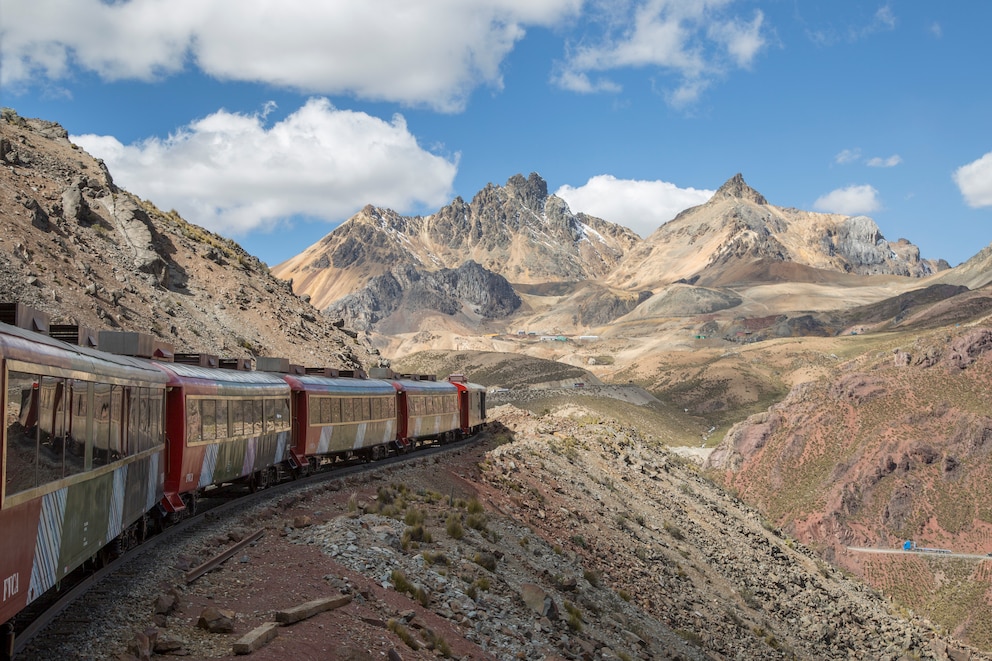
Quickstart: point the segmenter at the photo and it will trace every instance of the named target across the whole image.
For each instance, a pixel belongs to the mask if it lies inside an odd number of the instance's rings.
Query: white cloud
[[[764,18],[763,14],[760,10],[755,13],[755,17],[750,23],[739,21],[730,21],[717,23],[710,27],[709,34],[715,41],[723,43],[728,53],[739,67],[749,68],[757,54],[764,46],[766,42],[761,30]]]
[[[690,188],[679,188],[674,184],[662,181],[619,180],[611,175],[600,175],[590,178],[584,185],[577,187],[566,185],[559,188],[554,194],[565,200],[572,212],[583,212],[628,227],[644,238],[685,209],[704,203],[712,197],[715,191]]]
[[[954,172],[953,177],[968,206],[974,208],[992,206],[992,151],[980,158],[959,168]]]
[[[605,72],[646,67],[657,67],[681,80],[667,95],[672,104],[692,103],[711,81],[733,67],[748,68],[768,43],[763,29],[764,15],[759,9],[750,20],[729,14],[727,8],[734,0],[639,0],[602,13],[614,23],[605,26],[604,36],[596,43],[585,43],[573,49],[568,55],[555,82],[568,89],[574,89],[574,81],[591,72]]]
[[[878,191],[870,185],[852,185],[844,188],[837,189],[818,198],[814,203],[814,208],[820,211],[848,215],[868,214],[881,209],[881,204],[878,198]]]
[[[871,158],[866,161],[866,164],[871,167],[883,167],[887,168],[896,166],[902,163],[902,158],[896,154],[886,158],[876,157]]]
[[[256,82],[317,94],[351,93],[363,98],[429,106],[444,111],[461,111],[470,92],[480,85],[502,87],[501,63],[530,26],[554,27],[579,11],[582,0],[365,0],[361,2],[312,2],[308,0],[134,0],[110,3],[99,0],[33,0],[5,4],[0,30],[1,86],[26,85],[65,78],[75,66],[106,79],[153,79],[175,73],[192,63],[216,79]]]
[[[434,207],[449,201],[458,159],[448,160],[423,150],[409,132],[402,116],[395,115],[390,123],[363,113],[335,109],[326,99],[313,99],[271,128],[263,122],[270,106],[257,115],[243,115],[220,111],[196,121],[164,140],[154,138],[126,146],[112,137],[88,135],[72,136],[72,140],[106,163],[118,185],[166,210],[174,209],[191,222],[226,235],[242,235],[253,230],[270,228],[297,214],[334,222],[346,218],[368,203],[407,213],[418,205]]]
[[[861,158],[861,149],[845,149],[836,155],[834,159],[836,164],[845,164],[857,161]]]

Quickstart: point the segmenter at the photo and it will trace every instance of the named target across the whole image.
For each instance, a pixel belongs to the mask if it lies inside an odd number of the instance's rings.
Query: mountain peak
[[[767,200],[761,194],[746,184],[741,173],[737,173],[720,187],[711,199],[715,200],[720,199],[741,199],[750,201],[760,205],[767,205]]]
[[[543,210],[548,194],[547,183],[538,173],[532,172],[526,179],[519,173],[510,177],[506,184],[505,189],[510,196],[518,200],[527,208],[539,213]]]

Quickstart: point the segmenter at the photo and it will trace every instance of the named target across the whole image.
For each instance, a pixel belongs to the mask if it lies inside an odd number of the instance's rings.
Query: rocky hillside
[[[864,578],[872,585],[981,648],[992,649],[992,589],[988,586],[988,562],[855,553],[847,547],[899,548],[907,538],[921,546],[983,555],[992,551],[992,416],[988,405],[992,380],[992,328],[984,324],[878,338],[869,350],[839,364],[821,378],[797,384],[783,401],[733,427],[710,457],[709,466],[723,471],[723,479],[741,498],[761,509],[772,522],[834,563]]]
[[[571,403],[537,415],[504,405],[493,412],[503,423],[456,453],[406,462],[287,497],[187,537],[188,546],[144,561],[151,570],[119,580],[66,613],[66,621],[93,620],[102,623],[42,638],[25,658],[129,658],[150,647],[193,658],[231,658],[231,642],[291,606],[343,593],[340,607],[284,628],[251,657],[262,659],[526,659],[556,661],[652,659],[691,660],[753,659],[822,661],[847,659],[973,661],[990,659],[826,564],[755,511],[701,475],[696,467],[626,425]],[[259,528],[266,534],[215,570],[191,584],[183,574]],[[228,612],[232,634],[209,633],[195,624],[207,607]]]
[[[49,314],[52,323],[75,324],[94,330],[123,330],[149,333],[173,345],[177,352],[205,353],[227,357],[277,356],[298,364],[354,368],[374,366],[379,359],[365,338],[322,315],[284,281],[273,277],[264,264],[233,242],[186,222],[174,212],[165,213],[117,187],[103,164],[70,142],[66,131],[56,123],[22,118],[7,109],[0,116],[0,285],[4,300],[23,303]]]

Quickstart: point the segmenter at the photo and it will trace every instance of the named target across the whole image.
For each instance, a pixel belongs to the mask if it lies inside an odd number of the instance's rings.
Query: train
[[[14,320],[0,321],[0,374],[5,420],[0,468],[0,575],[3,581],[0,621],[4,627],[3,656],[12,654],[15,618],[30,604],[86,563],[103,564],[141,542],[154,531],[194,513],[201,495],[221,485],[242,484],[253,490],[345,460],[376,460],[430,443],[443,443],[476,434],[486,426],[486,389],[456,374],[441,382],[430,376],[350,373],[326,368],[301,368],[284,360],[226,361],[236,369],[226,368],[214,357],[185,356],[182,362],[168,350],[149,355],[127,355],[130,334],[100,332],[99,348],[64,341]]]

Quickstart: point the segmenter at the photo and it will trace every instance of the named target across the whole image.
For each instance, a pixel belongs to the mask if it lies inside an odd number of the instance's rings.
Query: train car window
[[[351,422],[354,420],[353,409],[353,402],[351,398],[341,398],[341,418],[342,422]]]
[[[339,398],[330,398],[331,416],[330,423],[339,423],[342,421],[340,400]]]
[[[150,425],[149,396],[149,388],[134,388],[132,392],[131,412],[132,420],[130,427],[134,434],[129,439],[129,453],[139,453],[151,448],[152,444]]]
[[[195,443],[203,440],[202,426],[200,406],[199,400],[191,399],[186,399],[186,417],[187,443]]]
[[[109,460],[112,427],[111,423],[112,417],[112,388],[110,384],[97,383],[93,385],[93,405],[92,409],[93,423],[93,432],[88,439],[91,449],[90,453],[93,466],[105,465]],[[66,468],[68,474],[70,458],[74,453],[66,452]]]
[[[65,418],[61,395],[64,385],[62,379],[46,376],[38,380],[37,395],[38,459],[39,477],[38,485],[60,479],[64,473],[64,440],[65,436],[64,423]]]
[[[7,445],[5,459],[5,483],[7,496],[29,489],[37,485],[38,462],[37,415],[37,386],[41,377],[26,373],[11,371],[7,374],[6,411],[6,432]]]
[[[230,416],[230,432],[233,437],[238,437],[245,434],[244,427],[245,429],[244,402],[240,400],[235,400],[230,402],[229,406]]]
[[[287,430],[291,427],[290,412],[290,402],[288,398],[284,398],[276,400],[276,414],[277,424],[281,432],[282,431]]]
[[[229,400],[216,400],[216,419],[217,439],[223,439],[230,438],[229,411]]]
[[[91,413],[91,407],[90,400],[94,384],[82,381],[75,380],[70,382],[71,393],[69,427],[69,432],[66,436],[65,444],[71,448],[71,453],[75,456],[83,455],[87,444],[91,443],[90,438],[95,431]]]
[[[325,397],[321,397],[314,400],[311,411],[311,416],[314,421],[313,424],[327,424],[331,422],[331,398]]]
[[[251,412],[251,419],[252,425],[250,433],[254,436],[261,435],[263,428],[263,402],[259,398],[254,400],[250,400]]]
[[[368,398],[362,397],[354,399],[354,417],[355,421],[364,421],[369,419],[368,407]]]
[[[382,399],[377,397],[370,400],[371,410],[371,419],[377,420],[382,418]]]
[[[216,413],[216,400],[208,399],[200,400],[200,404],[202,421],[202,439],[205,441],[214,440],[217,436]]]
[[[148,392],[148,409],[149,413],[148,420],[148,434],[146,437],[149,449],[155,447],[160,447],[164,440],[164,397],[162,392],[153,390]]]
[[[275,431],[275,404],[273,399],[264,399],[264,419],[265,417],[264,433],[270,433]]]
[[[141,419],[142,408],[142,397],[144,388],[136,387],[127,388],[128,406],[128,419],[125,428],[127,432],[127,437],[125,440],[125,447],[127,454],[134,454],[140,452],[145,448],[145,444],[143,436],[144,432],[142,428],[143,423]]]
[[[395,418],[396,414],[396,397],[392,397],[387,399],[387,416]]]
[[[125,456],[124,435],[125,422],[124,417],[124,390],[123,386],[118,385],[113,387],[111,395],[111,421],[110,454],[109,460],[114,461],[118,460]]]

